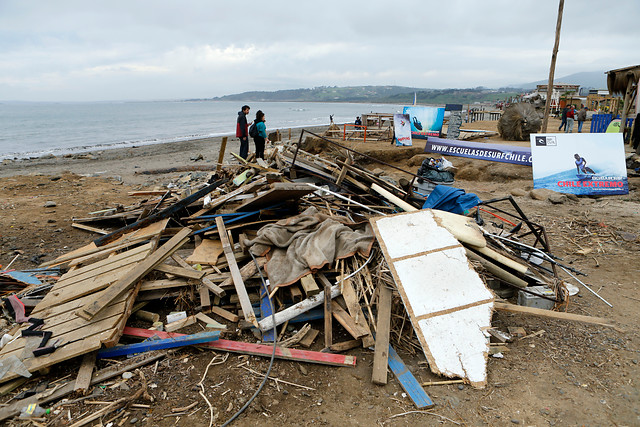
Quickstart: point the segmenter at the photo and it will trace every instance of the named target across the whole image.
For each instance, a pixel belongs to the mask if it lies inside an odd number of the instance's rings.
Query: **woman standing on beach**
[[[264,159],[264,155],[265,143],[268,142],[266,130],[265,118],[265,114],[259,109],[256,114],[255,122],[258,135],[254,139],[256,150],[256,158],[260,158]]]

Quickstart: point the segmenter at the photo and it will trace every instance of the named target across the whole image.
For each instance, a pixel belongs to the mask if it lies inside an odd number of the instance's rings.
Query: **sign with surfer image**
[[[532,134],[530,138],[531,148],[534,188],[546,188],[558,192],[579,195],[615,195],[628,194],[628,186],[623,138],[621,133],[601,133],[563,134]]]
[[[409,106],[405,106],[402,113],[410,115],[412,138],[427,139],[429,136],[434,137],[439,137],[442,129],[444,117],[444,108],[438,107]]]
[[[412,146],[412,137],[411,132],[410,117],[408,114],[404,114],[396,113],[394,116],[394,131],[396,143],[396,146]]]

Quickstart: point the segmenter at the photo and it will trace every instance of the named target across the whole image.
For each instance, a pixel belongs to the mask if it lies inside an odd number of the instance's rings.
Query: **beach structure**
[[[626,120],[632,108],[634,99],[637,100],[638,90],[638,83],[640,79],[640,65],[636,65],[612,70],[606,72],[607,76],[607,84],[610,95],[622,94],[624,98],[621,116],[621,121],[620,132],[624,133],[626,126]]]
[[[563,108],[567,105],[572,104],[579,100],[578,94],[579,94],[580,85],[563,83],[558,82],[553,84],[552,92],[549,105],[551,111],[556,111]],[[545,99],[547,98],[548,84],[538,84],[533,94],[538,94]]]

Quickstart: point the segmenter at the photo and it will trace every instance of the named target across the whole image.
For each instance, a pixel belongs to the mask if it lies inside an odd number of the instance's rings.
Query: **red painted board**
[[[275,357],[281,359],[335,366],[343,366],[354,367],[356,363],[356,356],[337,354],[277,347]],[[219,339],[220,340],[199,344],[197,346],[218,350],[267,357],[271,357],[273,350],[273,346],[241,342],[229,340]],[[171,333],[140,328],[125,327],[122,335],[144,338],[148,338],[155,335],[162,339],[174,337],[179,337],[186,334]]]

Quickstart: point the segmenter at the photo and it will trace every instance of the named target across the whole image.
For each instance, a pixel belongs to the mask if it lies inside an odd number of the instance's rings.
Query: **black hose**
[[[232,422],[246,410],[262,390],[268,380],[275,358],[277,343],[277,334],[275,312],[273,304],[269,295],[269,291],[267,287],[266,282],[262,274],[260,266],[251,251],[249,249],[249,252],[257,268],[261,278],[263,288],[270,305],[273,323],[273,329],[274,337],[273,350],[269,366],[262,382],[257,390],[245,404],[242,408],[241,408],[226,421],[222,425],[222,427],[228,426]]]

